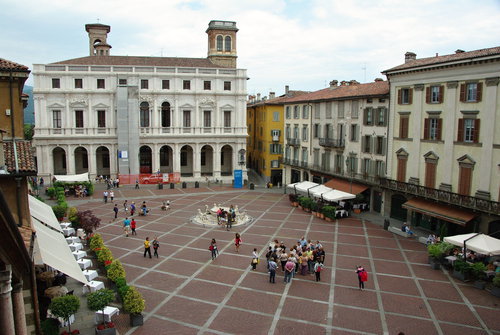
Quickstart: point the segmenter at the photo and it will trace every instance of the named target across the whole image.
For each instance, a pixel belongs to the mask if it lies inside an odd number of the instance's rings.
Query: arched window
[[[147,102],[142,102],[140,105],[140,127],[148,127],[150,126],[149,109],[149,103]]]
[[[164,127],[170,127],[171,125],[170,106],[171,105],[167,102],[163,102],[161,106],[161,126]]]
[[[217,35],[217,51],[222,51],[223,49],[223,37],[219,35],[218,37]]]
[[[231,50],[231,38],[230,36],[226,36],[225,39],[225,51],[230,52]]]

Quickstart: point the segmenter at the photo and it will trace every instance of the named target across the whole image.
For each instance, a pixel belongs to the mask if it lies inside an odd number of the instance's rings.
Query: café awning
[[[343,192],[345,192],[356,195],[363,192],[367,189],[368,189],[368,186],[342,179],[331,179],[324,184],[324,186],[329,187],[335,190],[339,190]]]
[[[87,173],[71,175],[55,175],[54,177],[57,181],[66,182],[84,182],[89,181],[89,176],[88,171]]]
[[[300,182],[287,185],[287,188],[292,190],[296,193],[298,192],[303,193],[309,196],[308,191],[311,189],[318,186],[319,184],[312,182],[306,181],[302,181],[304,182]]]
[[[31,217],[48,226],[60,232],[62,232],[61,226],[60,226],[59,222],[55,216],[51,207],[32,196],[28,194],[29,202],[29,206]]]
[[[321,198],[327,201],[333,201],[333,202],[355,198],[355,195],[338,190],[335,190],[331,188],[324,185],[318,185],[318,186],[310,189],[310,194],[314,196],[314,197]]]
[[[456,224],[464,226],[478,215],[473,212],[454,207],[425,200],[416,198],[413,198],[402,205],[402,207],[407,209],[427,215],[433,217]]]
[[[466,248],[484,255],[492,256],[496,255],[500,255],[500,240],[484,234],[478,233],[471,233],[467,234],[464,234],[452,236],[444,237],[444,241],[451,244],[462,247],[465,243]]]

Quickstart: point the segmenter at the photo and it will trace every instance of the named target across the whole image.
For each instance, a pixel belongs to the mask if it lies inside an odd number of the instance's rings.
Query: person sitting
[[[414,234],[413,230],[412,232],[409,225],[405,222],[402,227],[402,231],[404,232],[410,237],[414,235]]]
[[[429,234],[429,235],[426,241],[426,245],[435,244],[437,240],[437,239],[436,235],[432,234]]]

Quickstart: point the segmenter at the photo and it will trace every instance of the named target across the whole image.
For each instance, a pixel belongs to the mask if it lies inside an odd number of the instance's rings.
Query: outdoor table
[[[82,243],[71,243],[73,244],[69,244],[69,246],[72,252],[73,251],[78,251],[83,249],[83,247]]]
[[[90,281],[89,283],[83,286],[83,290],[82,291],[84,294],[90,292],[94,292],[104,288],[104,283],[100,281]]]
[[[95,320],[96,324],[103,322],[103,311],[104,311],[104,320],[107,322],[111,322],[111,318],[115,315],[119,315],[119,309],[115,307],[107,306],[104,309],[104,310],[100,310],[96,312],[95,313]]]
[[[52,299],[53,298],[65,296],[68,292],[68,290],[66,287],[62,286],[55,286],[48,288],[44,291],[44,295],[47,297]]]
[[[83,271],[82,271],[84,275],[88,281],[92,281],[94,279],[98,277],[98,274],[96,270],[85,270]]]
[[[52,314],[50,309],[48,309],[47,312],[47,318],[54,318],[59,320],[60,324],[62,327],[66,327],[75,322],[75,318],[74,314],[70,316],[68,322],[62,318],[56,316]]]
[[[75,251],[71,253],[74,255],[74,256],[76,260],[78,260],[88,255],[87,254],[85,251],[78,250],[80,251]]]
[[[62,229],[66,229],[65,228],[71,227],[71,223],[67,222],[61,222],[60,225]]]
[[[86,259],[82,258],[82,259],[77,260],[78,265],[79,263],[80,268],[84,270],[92,266],[92,261],[90,259]]]
[[[73,236],[69,236],[71,237],[67,237],[66,240],[68,244],[76,243],[80,243],[80,238]]]
[[[348,215],[348,211],[341,209],[343,210],[336,210],[335,214],[336,218],[339,214],[340,216],[341,217],[347,217]]]
[[[75,234],[75,232],[74,228],[70,227],[66,228],[64,228],[62,229],[65,236],[69,236]]]
[[[455,256],[448,256],[444,258],[447,259],[450,264],[453,264],[457,259],[457,257]]]

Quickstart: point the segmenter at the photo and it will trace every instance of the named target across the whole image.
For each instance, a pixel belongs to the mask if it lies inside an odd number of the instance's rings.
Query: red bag
[[[362,282],[366,282],[368,278],[368,275],[366,270],[365,270],[360,273],[360,277]]]
[[[214,249],[213,245],[210,245],[209,248],[210,252],[211,251]]]

